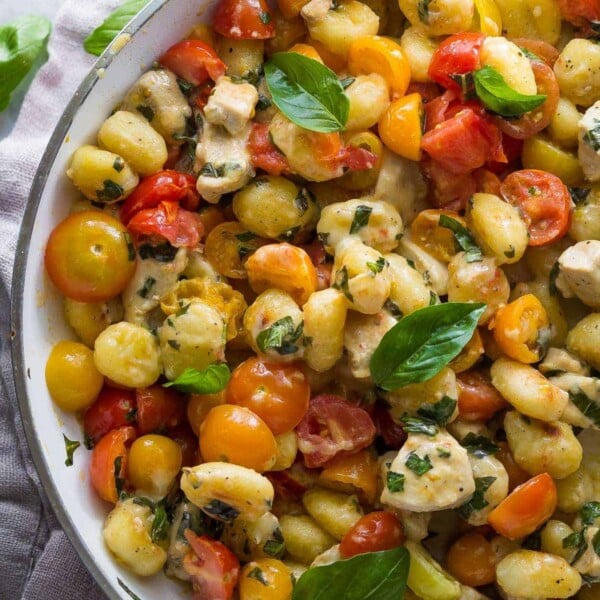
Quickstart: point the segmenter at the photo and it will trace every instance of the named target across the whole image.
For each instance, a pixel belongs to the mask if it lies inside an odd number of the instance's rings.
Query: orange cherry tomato
[[[294,364],[285,364],[269,363],[253,357],[240,364],[233,372],[226,390],[226,399],[228,403],[248,408],[261,418],[275,435],[283,434],[293,429],[302,419],[308,409],[310,396],[310,386],[302,370]]]
[[[539,341],[541,330],[549,327],[548,315],[538,298],[532,294],[527,294],[498,309],[495,317],[493,327],[494,338],[502,351],[509,357],[524,363],[533,363],[539,360],[543,348]]]
[[[105,434],[93,448],[90,463],[90,480],[95,490],[102,499],[115,505],[118,500],[118,493],[116,485],[116,479],[126,480],[128,447],[137,436],[136,431],[133,427],[127,426],[114,429]],[[117,474],[117,468],[120,460],[120,468]]]
[[[129,425],[134,424],[136,420],[136,404],[134,392],[130,389],[119,389],[111,387],[105,385],[94,402],[84,413],[83,421],[85,434],[91,443],[96,443],[110,430]]]
[[[213,407],[224,404],[226,402],[224,389],[222,391],[212,394],[191,394],[186,406],[187,419],[189,424],[196,435],[199,435],[200,426],[206,417],[208,413]]]
[[[482,534],[475,532],[471,532],[463,536],[453,543],[447,553],[447,567],[449,572],[465,585],[476,587],[493,583],[495,579],[495,555],[490,543]]]
[[[45,267],[53,283],[64,296],[82,302],[103,302],[113,298],[123,291],[134,274],[136,265],[134,249],[129,240],[127,230],[123,224],[113,217],[100,211],[82,211],[73,213],[56,226],[49,238],[45,252]]]
[[[195,39],[187,39],[179,42],[170,47],[158,61],[178,76],[196,86],[200,85],[210,78],[214,81],[226,73],[226,66],[211,47],[203,41]]]
[[[514,540],[530,534],[551,517],[557,507],[557,491],[555,483],[548,473],[542,473],[530,479],[513,490],[488,516],[488,522],[496,532],[510,540]]]
[[[505,200],[519,209],[528,227],[530,246],[540,246],[553,243],[565,236],[570,226],[571,208],[572,201],[568,189],[558,177],[547,172],[533,169],[527,169],[514,172],[507,176],[501,186],[501,193]]]
[[[401,546],[405,539],[403,528],[397,516],[387,511],[379,511],[366,514],[360,519],[355,524],[343,537],[339,548],[342,558],[348,558],[360,554],[387,550]]]
[[[427,252],[436,258],[444,262],[449,262],[457,253],[457,247],[454,235],[448,228],[442,227],[439,224],[440,217],[444,215],[457,221],[466,228],[466,221],[457,212],[443,209],[427,209],[419,212],[411,225],[411,236],[415,243]]]
[[[351,455],[339,455],[327,463],[319,477],[319,484],[334,490],[346,490],[352,493],[358,493],[360,499],[370,504],[375,502],[377,492],[378,474],[379,469],[376,454],[369,449],[365,449]]]
[[[484,347],[482,338],[478,328],[473,333],[472,337],[457,357],[456,357],[447,365],[456,373],[461,373],[473,367],[484,353]]]
[[[493,386],[488,376],[481,371],[477,370],[470,370],[457,374],[458,393],[458,408],[460,417],[465,420],[470,421],[487,421],[497,412],[508,406],[507,402]]]
[[[246,407],[226,404],[212,408],[200,427],[200,451],[205,461],[210,462],[224,461],[250,468],[262,473],[269,470],[275,463],[278,451],[276,441],[272,432],[263,420]]]
[[[378,130],[382,141],[388,148],[397,154],[414,161],[420,161],[422,153],[421,148],[423,116],[423,107],[421,97],[417,92],[394,100],[383,114],[378,123]]]
[[[213,20],[213,28],[216,32],[229,39],[249,39],[256,40],[273,38],[275,34],[275,25],[269,8],[265,0],[220,0],[214,13]]]

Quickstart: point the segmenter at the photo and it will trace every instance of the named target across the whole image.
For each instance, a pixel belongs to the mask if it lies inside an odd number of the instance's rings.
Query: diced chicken
[[[404,533],[407,539],[415,542],[419,542],[427,538],[429,534],[428,528],[432,515],[428,512],[422,512],[418,513],[406,510],[396,510],[403,527]]]
[[[331,0],[309,0],[311,1],[304,5],[301,11],[301,15],[304,19],[307,25],[313,24],[323,19],[328,12],[332,8],[332,4]]]
[[[138,113],[147,119],[156,131],[161,134],[170,145],[179,145],[183,143],[181,137],[185,135],[187,126],[187,119],[192,116],[192,110],[187,100],[178,86],[176,76],[170,71],[166,69],[156,69],[147,72],[139,78],[129,91],[121,105],[121,109]]]
[[[593,542],[596,535],[600,532],[600,528],[591,526],[584,531],[584,538],[587,544],[587,548],[583,554],[572,566],[582,574],[591,577],[600,577],[600,557],[595,551]]]
[[[196,147],[196,159],[195,170],[200,173],[197,182],[197,190],[207,202],[216,203],[223,194],[236,191],[245,185],[255,174],[247,147],[250,130],[249,124],[236,136],[230,135],[223,127],[205,121],[202,136]]]
[[[579,122],[579,136],[578,155],[581,167],[586,178],[590,181],[595,182],[600,180],[600,101],[598,101],[587,109],[583,117]]]
[[[181,247],[171,262],[163,262],[152,258],[138,259],[135,273],[122,295],[125,309],[125,321],[139,325],[143,325],[147,323],[148,314],[160,305],[160,300],[174,288],[177,283],[179,276],[187,266],[187,250]]]
[[[475,483],[467,452],[449,433],[442,429],[434,436],[411,433],[391,464],[386,478],[384,490],[381,495],[381,502],[397,509],[419,512],[435,511],[457,507],[466,502],[475,491]]]
[[[564,373],[568,373],[576,375],[582,375],[586,376],[590,374],[590,370],[589,366],[576,356],[564,349],[551,347],[548,350],[542,362],[539,366],[539,370],[548,377]]]
[[[593,309],[600,309],[600,240],[585,240],[570,247],[562,253],[558,260],[559,274],[556,279],[556,285],[565,298],[576,296],[585,304]]]
[[[231,135],[235,136],[242,132],[253,117],[258,99],[258,93],[255,87],[248,83],[233,83],[229,77],[223,76],[217,80],[216,85],[204,109],[205,119],[214,125],[222,125]]]

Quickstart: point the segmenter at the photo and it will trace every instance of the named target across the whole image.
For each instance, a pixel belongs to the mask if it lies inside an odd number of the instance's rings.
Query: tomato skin
[[[183,532],[190,547],[183,561],[183,568],[190,575],[195,594],[194,600],[230,600],[239,578],[240,568],[239,560],[224,544],[207,536],[198,536],[192,530],[188,529]]]
[[[103,436],[111,430],[121,427],[134,424],[136,420],[136,403],[134,391],[104,386],[94,403],[86,411],[83,418],[85,435],[95,444]]]
[[[139,388],[135,390],[138,429],[141,435],[168,431],[177,427],[184,423],[186,418],[186,406],[183,397],[174,390],[157,385],[144,388]]]
[[[307,413],[296,429],[298,440],[298,447],[303,454],[306,467],[311,468],[323,466],[326,462],[342,453],[351,454],[368,446],[373,442],[376,434],[376,428],[368,413],[364,410],[350,404],[341,396],[322,394],[311,399]]]
[[[366,514],[354,524],[352,528],[344,535],[339,548],[342,558],[347,558],[368,552],[375,552],[387,550],[398,547],[403,543],[405,538],[402,526],[397,516],[387,511],[379,511]]]
[[[474,179],[469,172],[462,175],[457,175],[445,169],[442,165],[427,157],[421,163],[423,171],[432,182],[432,191],[430,201],[433,206],[454,211],[460,211],[465,209],[469,199],[476,191],[476,187]]]
[[[493,386],[489,377],[481,371],[477,370],[470,370],[457,374],[458,393],[458,408],[460,417],[467,421],[475,421],[488,420],[492,418],[494,414],[508,406],[507,402]]]
[[[229,39],[252,39],[256,40],[273,38],[275,34],[275,24],[268,6],[264,0],[219,0],[213,18],[213,29],[218,33]]]
[[[503,182],[501,186],[501,194],[505,200],[520,210],[527,225],[530,237],[528,245],[533,246],[541,246],[553,243],[565,236],[569,229],[571,217],[571,198],[567,188],[558,177],[547,172],[533,169],[526,169],[510,173]]]
[[[200,197],[196,189],[196,182],[193,176],[173,170],[164,170],[144,178],[123,203],[120,212],[120,218],[126,226],[133,216],[141,210],[157,207],[163,201],[173,202],[179,201],[181,206],[187,210],[194,211],[199,207]]]
[[[447,564],[449,572],[457,578],[462,584],[475,587],[493,583],[495,579],[495,554],[489,541],[480,533],[472,531],[458,539],[449,549],[447,556]]]
[[[178,76],[196,86],[200,85],[210,78],[214,81],[226,73],[226,66],[211,47],[203,41],[195,39],[187,39],[179,42],[170,47],[158,61]]]
[[[89,466],[91,483],[98,494],[103,500],[115,504],[118,500],[115,478],[115,460],[121,456],[121,468],[118,476],[122,479],[126,479],[128,447],[137,436],[135,428],[127,426],[114,429],[105,434],[93,448]]]
[[[189,425],[183,423],[176,427],[168,430],[169,437],[180,445],[182,456],[182,467],[198,465],[201,461],[199,454],[198,438],[194,433]]]
[[[257,169],[261,169],[272,175],[279,175],[283,173],[289,173],[290,169],[288,161],[282,153],[274,146],[269,137],[269,123],[253,123],[248,142],[249,150],[253,167]]]
[[[432,80],[450,90],[461,91],[461,86],[450,76],[469,73],[481,67],[480,56],[480,50],[486,36],[480,33],[472,32],[463,32],[448,37],[436,49],[431,60],[428,72]]]
[[[50,235],[46,247],[44,259],[46,269],[53,283],[64,296],[82,302],[102,302],[112,299],[124,290],[135,271],[135,257],[130,255],[125,227],[116,219],[100,211],[82,211],[71,214],[56,226]]]
[[[246,407],[251,410],[263,420],[276,436],[292,430],[302,419],[308,409],[310,394],[310,386],[302,370],[293,364],[280,364],[268,363],[258,358],[253,357],[240,364],[233,372],[226,391],[226,399],[228,403]]]
[[[407,439],[407,435],[401,424],[395,422],[388,409],[382,403],[377,402],[374,409],[372,417],[377,429],[377,435],[381,437],[386,446],[391,450],[399,450]]]
[[[590,30],[590,22],[600,20],[600,4],[595,0],[558,0],[559,7],[563,18],[575,26]]]

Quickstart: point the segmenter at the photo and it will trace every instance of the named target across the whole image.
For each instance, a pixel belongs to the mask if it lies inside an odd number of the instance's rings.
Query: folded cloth
[[[44,495],[25,440],[16,400],[10,360],[9,303],[10,286],[18,229],[34,175],[48,140],[61,114],[75,90],[94,63],[94,58],[84,52],[82,42],[86,35],[120,4],[122,0],[65,0],[56,18],[49,44],[49,59],[30,87],[12,134],[0,143],[0,446],[0,600],[102,600],[106,598],[78,558],[60,527]]]

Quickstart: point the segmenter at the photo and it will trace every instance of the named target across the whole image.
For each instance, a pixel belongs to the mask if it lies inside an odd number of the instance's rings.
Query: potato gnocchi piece
[[[336,539],[319,526],[315,520],[308,515],[300,515],[284,514],[280,520],[281,528],[286,545],[286,552],[294,559],[305,565],[309,565],[321,554],[336,544]]]
[[[328,533],[340,542],[344,536],[364,514],[356,496],[317,487],[315,487],[305,492],[302,499],[303,504],[310,516]]]
[[[428,71],[433,55],[438,46],[438,42],[434,38],[430,37],[424,29],[420,26],[411,26],[406,28],[400,40],[400,44],[409,62],[412,80],[423,83],[431,81]]]
[[[578,106],[589,107],[597,101],[600,94],[600,47],[590,40],[578,38],[569,41],[562,50],[554,66],[554,71],[560,88],[561,94]]]
[[[384,306],[393,316],[398,317],[407,315],[417,310],[438,302],[439,298],[426,282],[424,276],[404,257],[397,254],[385,254],[384,257],[389,263],[391,279],[391,288],[388,302]]]
[[[348,119],[344,130],[349,131],[367,130],[377,124],[380,118],[388,107],[390,103],[389,97],[390,93],[386,82],[381,75],[374,73],[366,75],[358,75],[350,86],[345,90],[350,102]]]
[[[553,45],[558,42],[561,32],[561,16],[558,3],[554,0],[494,0],[500,13],[504,34],[511,38],[527,38],[537,40],[542,40]]]
[[[272,512],[267,512],[256,520],[250,521],[239,518],[230,523],[226,523],[220,539],[229,548],[244,562],[260,558],[275,557],[281,557],[286,549],[278,518]]]
[[[600,313],[593,312],[582,319],[572,328],[567,337],[566,345],[568,350],[588,363],[594,368],[600,370]]]
[[[474,11],[474,0],[433,0],[429,2],[423,2],[419,0],[399,0],[399,6],[406,17],[414,27],[422,27],[430,36],[442,36],[469,30],[473,21]]]

